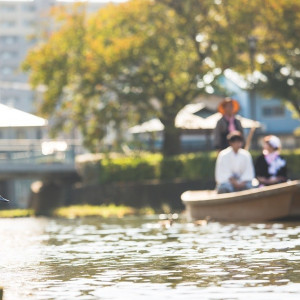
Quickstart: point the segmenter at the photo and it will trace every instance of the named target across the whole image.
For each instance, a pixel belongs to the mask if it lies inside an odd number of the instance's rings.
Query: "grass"
[[[30,209],[11,209],[9,210],[0,210],[0,218],[6,218],[23,217],[27,217],[34,216],[34,210]]]
[[[150,208],[146,208],[138,209],[131,207],[121,205],[119,206],[113,205],[115,204],[97,206],[89,205],[76,205],[65,207],[58,208],[53,211],[52,215],[57,217],[72,218],[84,217],[93,216],[98,216],[106,218],[111,217],[116,217],[121,218],[125,216],[132,215],[145,215],[154,214],[154,210]]]
[[[100,216],[105,218],[110,217],[119,217],[119,218],[123,217],[127,215],[132,215],[136,213],[136,210],[133,208],[125,206],[117,206],[113,204],[111,204],[107,206],[97,206],[89,205],[85,204],[87,205],[75,205],[67,207],[63,207],[55,209],[52,214],[53,216],[69,218],[85,217],[90,216]]]
[[[85,205],[76,205],[65,207],[56,208],[51,214],[53,217],[72,218],[76,218],[92,216],[99,216],[104,218],[115,217],[121,218],[125,216],[132,215],[150,215],[155,213],[153,209],[148,207],[137,209],[132,207],[124,206],[117,206],[113,204],[107,205],[96,206],[84,204]],[[24,209],[13,209],[11,210],[0,210],[0,218],[30,217],[35,215],[34,210]]]

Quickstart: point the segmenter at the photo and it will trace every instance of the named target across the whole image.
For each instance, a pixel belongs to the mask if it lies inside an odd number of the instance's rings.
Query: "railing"
[[[8,139],[4,140],[0,140],[0,165],[6,164],[49,164],[53,163],[70,164],[74,164],[75,156],[79,154],[84,153],[84,149],[81,144],[78,140],[23,140],[13,140]]]

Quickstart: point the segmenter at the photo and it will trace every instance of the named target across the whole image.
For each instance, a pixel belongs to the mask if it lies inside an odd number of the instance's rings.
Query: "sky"
[[[128,0],[55,0],[58,2],[86,2],[84,1],[93,2],[105,2],[103,3],[108,2],[125,2]],[[35,0],[16,0],[21,2],[23,1],[24,2],[30,2]],[[9,2],[13,0],[11,0],[0,0],[0,2]]]
[[[85,2],[83,1],[92,2],[125,2],[128,0],[78,0],[80,1],[76,0],[57,0],[55,1],[62,2]]]

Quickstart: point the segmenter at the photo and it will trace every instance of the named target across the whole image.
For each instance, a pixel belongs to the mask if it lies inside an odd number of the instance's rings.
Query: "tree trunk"
[[[175,127],[175,123],[174,118],[172,121],[168,120],[163,121],[164,127],[165,125],[164,134],[163,146],[162,151],[164,156],[169,156],[176,155],[181,153],[181,144],[180,139],[181,131],[180,129]]]

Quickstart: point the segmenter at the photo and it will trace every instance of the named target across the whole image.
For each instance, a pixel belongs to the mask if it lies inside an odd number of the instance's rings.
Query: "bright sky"
[[[125,2],[128,0],[55,0],[58,2]]]
[[[91,2],[105,2],[103,3],[108,2],[125,2],[128,0],[55,0],[58,2],[86,2],[84,1]],[[16,0],[19,2],[32,2],[35,0]],[[0,2],[9,2],[13,0],[11,0],[0,0]]]

